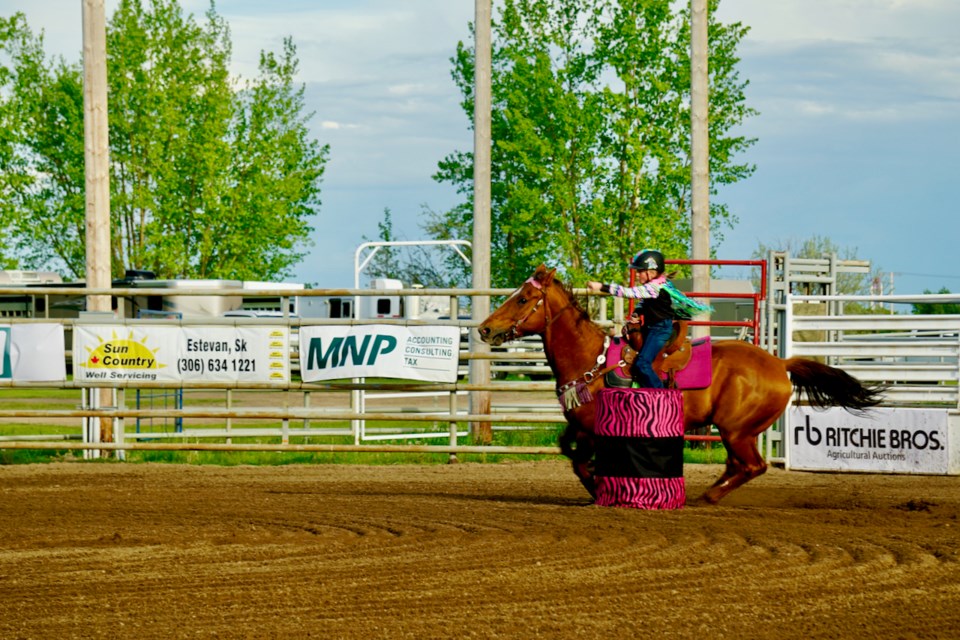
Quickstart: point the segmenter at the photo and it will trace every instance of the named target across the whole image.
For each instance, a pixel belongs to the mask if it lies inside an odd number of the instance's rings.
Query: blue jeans
[[[652,368],[652,364],[657,355],[667,342],[672,334],[672,320],[668,318],[644,326],[642,332],[643,344],[631,368],[631,372],[636,380],[642,387],[651,388],[664,388],[663,382]]]

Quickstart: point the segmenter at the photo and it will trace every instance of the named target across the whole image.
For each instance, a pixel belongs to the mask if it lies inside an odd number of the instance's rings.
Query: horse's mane
[[[572,287],[554,277],[553,283],[561,288],[567,296],[572,307],[578,312],[579,316],[578,321],[582,321],[584,320],[593,323],[588,312],[584,309],[578,296],[573,293]]]

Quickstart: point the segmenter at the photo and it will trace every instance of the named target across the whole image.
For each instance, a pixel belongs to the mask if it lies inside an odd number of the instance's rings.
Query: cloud
[[[228,19],[235,44],[234,70],[244,75],[256,74],[257,55],[260,50],[279,50],[283,37],[290,36],[297,45],[301,64],[301,79],[306,82],[332,82],[381,78],[391,69],[405,68],[409,72],[425,73],[436,70],[436,63],[450,57],[456,40],[468,37],[466,27],[472,5],[435,0],[398,3],[378,0],[351,3],[273,3],[267,13],[258,5],[247,5],[248,9],[233,8],[227,2],[217,10]],[[409,69],[408,64],[419,61],[428,63],[423,67]]]
[[[864,41],[888,37],[917,39],[918,34],[930,40],[947,40],[955,38],[956,25],[960,23],[960,4],[953,0],[757,0],[722,0],[717,16],[725,22],[741,21],[751,27],[751,38],[757,42],[776,43],[817,40]]]
[[[319,123],[320,128],[326,130],[336,130],[353,129],[357,129],[361,128],[359,125],[326,120]]]
[[[761,241],[787,236],[801,238],[823,233],[842,246],[857,247],[859,256],[885,271],[943,273],[952,251],[950,244],[960,231],[960,216],[950,194],[959,157],[955,146],[946,143],[960,134],[960,42],[954,33],[960,21],[960,3],[953,0],[809,0],[802,2],[758,0],[723,0],[718,17],[723,21],[740,20],[752,27],[741,48],[741,77],[749,81],[747,102],[762,113],[744,124],[746,134],[760,138],[745,159],[757,164],[757,173],[745,182],[722,189],[717,199],[728,204],[741,221],[736,232],[727,232],[721,256],[745,256]],[[898,278],[898,292],[937,290],[943,283],[925,278]]]
[[[960,43],[955,34],[955,25],[960,24],[960,3],[953,0],[809,0],[805,2],[769,2],[765,0],[724,0],[716,17],[724,21],[743,20],[751,29],[742,46],[743,77],[749,79],[748,100],[761,111],[768,126],[773,121],[830,117],[853,122],[872,121],[886,123],[956,117],[960,95]]]
[[[416,96],[431,92],[429,86],[423,83],[405,83],[403,84],[389,85],[386,89],[388,94],[396,96]]]
[[[743,50],[742,76],[751,81],[746,93],[750,104],[762,113],[756,124],[768,133],[781,129],[789,122],[803,126],[802,120],[832,118],[842,121],[891,123],[943,119],[956,122],[960,99],[960,47],[953,43],[936,43],[884,39],[868,42],[828,41],[799,41],[759,47],[750,42]]]

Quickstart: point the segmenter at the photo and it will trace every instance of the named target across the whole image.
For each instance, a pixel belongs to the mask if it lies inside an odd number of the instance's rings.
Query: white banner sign
[[[439,382],[456,382],[459,356],[460,328],[453,326],[408,327],[388,325],[364,326],[316,326],[302,327],[300,333],[300,356],[301,376],[304,382],[351,378],[380,377]]]
[[[0,353],[3,357],[0,361],[0,379],[37,382],[46,381],[62,381],[66,380],[65,347],[63,326],[59,323],[39,323],[35,324],[10,325],[0,326]]]
[[[74,376],[77,381],[107,380],[112,381],[155,381],[177,383],[185,381],[240,382],[289,382],[289,328],[278,326],[190,327],[139,325],[135,326],[113,325],[76,325],[74,329]]]
[[[815,470],[838,470],[937,474],[946,474],[949,466],[948,410],[899,408],[881,408],[872,410],[865,416],[855,416],[841,409],[815,411],[805,407],[794,407],[788,415],[787,465],[792,469]]]

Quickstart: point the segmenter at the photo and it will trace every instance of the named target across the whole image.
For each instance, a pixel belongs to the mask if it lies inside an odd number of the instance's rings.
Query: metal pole
[[[475,0],[475,100],[474,123],[474,198],[472,285],[476,289],[490,288],[491,194],[491,105],[492,88],[491,0]],[[483,359],[477,359],[470,362],[470,381],[474,384],[488,384],[490,379],[490,361]],[[470,394],[470,414],[486,414],[490,412],[491,398],[489,392],[475,391]],[[490,304],[489,297],[480,295],[472,297],[472,319],[481,321],[489,315]],[[489,423],[471,423],[471,434],[480,442],[489,443],[492,439],[492,430]],[[490,347],[479,339],[475,332],[471,332],[470,339],[471,351],[488,354]]]
[[[105,18],[104,0],[84,0],[82,13],[83,31],[83,67],[86,218],[86,284],[88,288],[107,289],[111,287],[109,159],[107,85]],[[111,311],[111,297],[107,295],[92,295],[87,298],[87,311]],[[100,423],[101,442],[113,441],[112,424],[108,418]],[[99,406],[108,406],[112,400],[110,389],[101,389]]]
[[[708,42],[707,27],[708,19],[707,0],[691,0],[691,161],[692,259],[697,260],[710,260],[709,181],[708,82]],[[710,292],[710,269],[708,265],[694,265],[692,270],[694,291]],[[709,326],[693,326],[693,336],[698,337],[709,335]]]

